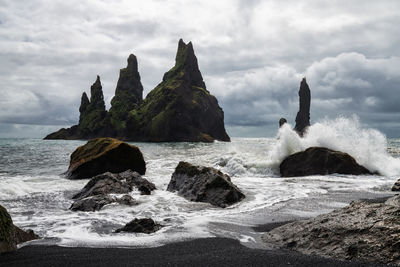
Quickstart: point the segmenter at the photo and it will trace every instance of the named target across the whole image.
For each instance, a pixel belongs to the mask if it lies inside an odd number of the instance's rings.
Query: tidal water
[[[292,131],[290,125],[283,126],[274,138],[232,138],[232,142],[196,143],[133,143],[142,150],[147,166],[146,178],[156,184],[157,188],[152,195],[142,196],[137,190],[130,193],[141,204],[131,207],[111,204],[96,212],[73,212],[69,210],[72,195],[82,188],[89,180],[68,180],[62,175],[68,168],[70,154],[85,141],[47,140],[33,139],[0,139],[0,203],[8,209],[13,218],[15,224],[23,228],[31,228],[44,239],[35,242],[39,244],[56,244],[65,246],[120,247],[148,247],[195,238],[221,236],[236,238],[246,244],[257,243],[257,234],[252,227],[259,224],[293,218],[310,217],[342,207],[353,200],[364,197],[375,197],[391,195],[390,188],[400,175],[400,139],[388,139],[376,130],[363,128],[356,118],[340,118],[314,124],[305,138],[301,139]],[[214,167],[231,176],[232,180],[247,196],[243,201],[225,209],[214,207],[205,203],[194,203],[166,190],[172,174],[179,161],[186,161],[194,164]],[[353,156],[359,163],[382,175],[363,176],[337,175],[284,178],[279,177],[279,164],[286,156],[312,146],[322,146],[346,152]],[[153,234],[141,234],[113,233],[133,218],[151,217],[165,227]]]

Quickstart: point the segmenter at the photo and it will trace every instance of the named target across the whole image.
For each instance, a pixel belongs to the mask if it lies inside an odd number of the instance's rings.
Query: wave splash
[[[373,172],[377,172],[385,176],[395,176],[400,174],[400,159],[392,157],[387,151],[387,140],[384,134],[375,129],[367,129],[363,128],[358,117],[354,115],[351,117],[339,117],[333,120],[326,119],[310,126],[305,136],[301,139],[293,129],[293,127],[287,123],[280,128],[277,136],[278,140],[268,156],[270,167],[276,171],[279,167],[279,164],[288,156],[297,152],[303,151],[310,147],[318,146],[348,153],[355,158],[357,162]]]

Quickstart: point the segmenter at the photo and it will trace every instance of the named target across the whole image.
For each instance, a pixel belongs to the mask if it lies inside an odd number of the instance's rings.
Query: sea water
[[[250,228],[259,224],[287,219],[315,216],[344,206],[352,200],[362,197],[373,197],[391,195],[390,188],[400,175],[400,139],[386,139],[384,135],[376,130],[363,128],[356,117],[322,121],[312,125],[304,139],[298,136],[289,124],[282,126],[274,138],[232,138],[232,142],[196,143],[132,143],[140,148],[146,161],[147,171],[144,177],[154,183],[157,189],[148,197],[135,190],[130,194],[141,204],[131,207],[114,204],[108,205],[98,212],[75,212],[68,210],[72,202],[71,197],[86,184],[89,180],[68,180],[61,174],[68,169],[70,154],[85,141],[25,139],[0,139],[0,204],[6,207],[12,216],[15,224],[23,228],[31,228],[43,238],[38,244],[55,244],[64,246],[121,247],[148,247],[195,238],[222,236],[235,238],[245,243],[255,243],[258,235]],[[179,161],[186,161],[193,164],[214,167],[229,175],[246,196],[245,200],[224,209],[205,203],[192,202],[166,190],[172,174]],[[364,176],[336,175],[283,178],[279,177],[279,164],[287,156],[312,146],[322,146],[349,153],[361,164],[380,175]],[[133,219],[150,217],[164,226],[158,232],[151,234],[114,233],[115,229],[120,228]]]

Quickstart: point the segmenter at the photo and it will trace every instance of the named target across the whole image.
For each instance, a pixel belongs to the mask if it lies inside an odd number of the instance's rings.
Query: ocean
[[[400,139],[388,139],[377,130],[364,128],[357,117],[328,120],[313,124],[305,138],[299,138],[289,124],[284,125],[273,138],[232,138],[232,142],[196,143],[131,143],[140,147],[147,165],[147,171],[144,177],[156,184],[157,188],[149,197],[134,190],[130,195],[141,203],[131,207],[111,204],[96,212],[73,212],[69,210],[72,195],[82,188],[89,180],[68,180],[62,175],[68,168],[70,154],[86,141],[45,140],[37,139],[0,139],[0,204],[6,207],[12,216],[15,224],[23,228],[31,228],[44,239],[33,243],[47,245],[101,247],[151,247],[196,238],[219,236],[239,239],[244,245],[257,247],[259,233],[252,228],[260,224],[315,216],[347,205],[350,201],[362,198],[374,198],[393,194],[390,190],[395,181],[400,178]],[[191,202],[166,190],[172,174],[179,161],[186,161],[193,164],[214,167],[231,176],[232,180],[247,196],[244,200],[225,209],[214,207],[209,204]],[[381,174],[368,176],[336,175],[283,178],[279,177],[279,164],[286,156],[313,146],[322,146],[349,153],[362,165]],[[165,227],[153,234],[114,233],[115,229],[120,228],[133,219],[151,217]]]

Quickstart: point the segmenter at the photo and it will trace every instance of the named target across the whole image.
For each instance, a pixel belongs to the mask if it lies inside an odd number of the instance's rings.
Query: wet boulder
[[[140,174],[145,174],[146,169],[146,165],[141,152],[138,147],[134,146],[113,138],[98,138],[90,140],[84,145],[77,148],[71,155],[69,168],[67,172],[67,177],[71,179],[81,179],[90,178],[96,175],[107,172],[118,173],[128,170],[136,171]]]
[[[0,254],[6,252],[13,251],[17,249],[17,244],[40,238],[31,230],[25,231],[14,225],[11,217],[7,211],[4,207],[0,205]]]
[[[114,231],[117,233],[122,232],[141,233],[145,233],[149,234],[158,231],[161,227],[161,225],[157,224],[154,220],[150,218],[146,218],[140,219],[135,218],[135,219],[128,223],[123,227]]]
[[[72,197],[74,199],[81,199],[92,196],[112,194],[123,194],[131,192],[135,186],[142,194],[150,194],[152,190],[156,189],[155,185],[144,178],[141,177],[139,173],[129,170],[124,172],[115,174],[108,172],[98,175],[94,177],[85,185],[83,189]]]
[[[357,163],[355,159],[348,154],[322,147],[311,147],[304,151],[293,154],[287,157],[280,165],[280,173],[282,177],[308,176],[309,175],[324,175],[336,173],[339,174],[360,175],[365,174],[372,174],[369,170]]]
[[[86,211],[84,212],[92,211],[96,211],[101,210],[104,206],[109,204],[116,203],[129,206],[138,205],[138,201],[137,203],[130,195],[124,195],[123,197],[119,198],[108,195],[97,195],[95,196],[88,197],[81,199],[79,199],[72,204],[70,208],[70,210],[75,211]]]
[[[190,165],[192,164],[185,162],[179,162],[172,176],[169,184],[167,190],[173,192],[177,191],[178,194],[191,201],[200,202],[206,202],[219,207],[226,207],[242,200],[245,196],[231,181],[230,177],[216,169],[208,167]]]
[[[400,191],[400,178],[393,186],[391,190],[394,191]]]
[[[274,229],[266,233],[262,237],[263,241],[274,247],[279,248],[295,250],[305,254],[318,255],[325,257],[330,257],[349,260],[360,260],[368,262],[378,262],[388,264],[400,265],[400,225],[399,221],[400,207],[400,197],[397,195],[384,202],[366,201],[356,201],[345,207],[326,214],[320,215],[314,218],[292,222]]]

